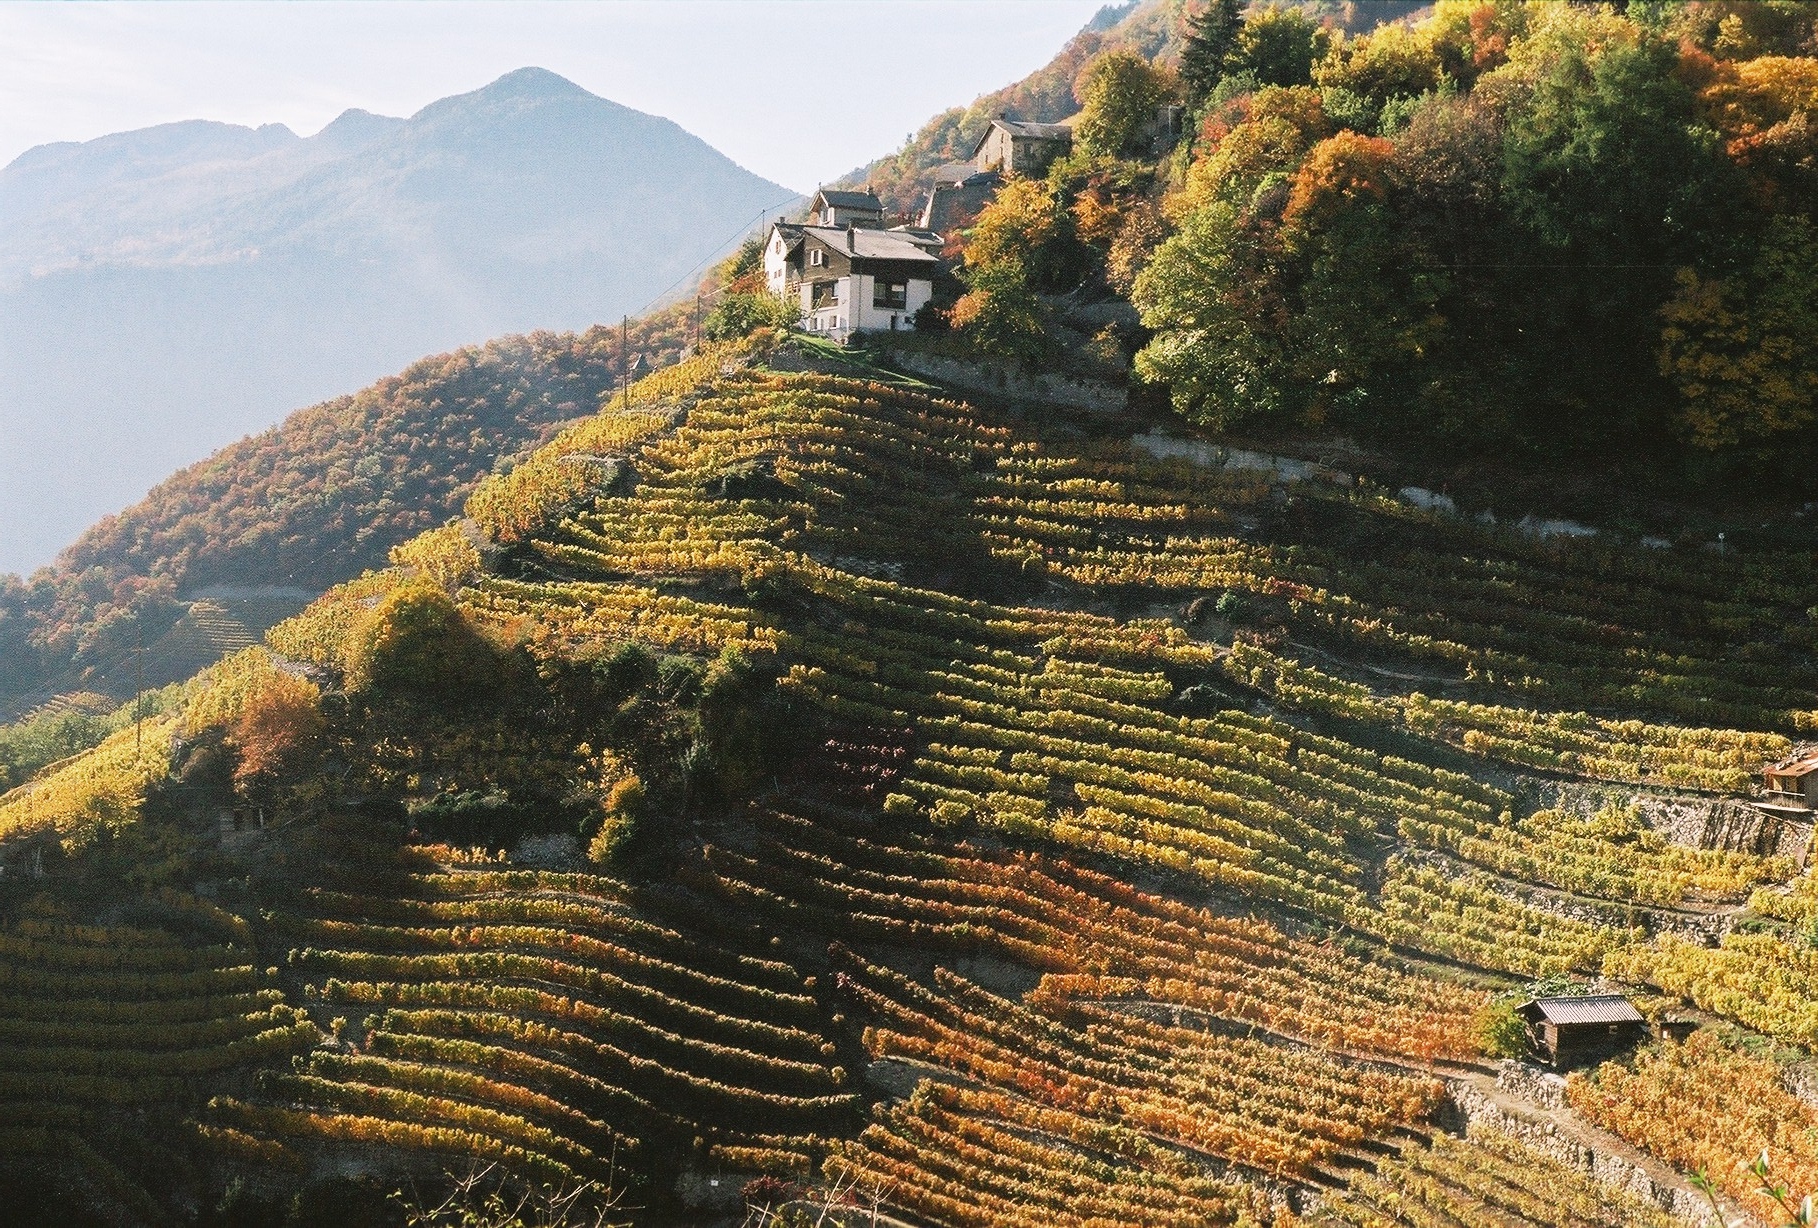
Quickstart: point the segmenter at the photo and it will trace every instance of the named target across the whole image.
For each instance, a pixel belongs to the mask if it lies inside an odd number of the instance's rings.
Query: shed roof
[[[1779,774],[1802,776],[1818,771],[1818,750],[1805,750],[1769,766],[1767,771]]]
[[[1629,1000],[1621,995],[1591,995],[1593,996],[1536,998],[1527,1006],[1550,1022],[1557,1024],[1608,1024],[1645,1022],[1644,1017]]]

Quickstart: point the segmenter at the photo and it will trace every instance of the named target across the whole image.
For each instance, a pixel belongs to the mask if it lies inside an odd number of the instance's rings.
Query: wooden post
[[[137,769],[142,752],[143,698],[144,691],[143,670],[143,624],[135,621],[136,645],[135,654],[136,691],[134,708],[135,722],[135,769]]]
[[[628,315],[622,318],[621,349],[621,377],[623,384],[623,409],[629,409],[631,404],[630,395],[630,373],[628,349]]]

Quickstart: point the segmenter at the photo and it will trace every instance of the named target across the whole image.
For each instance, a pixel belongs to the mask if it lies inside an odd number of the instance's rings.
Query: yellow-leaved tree
[[[1818,281],[1810,275],[1818,256],[1818,237],[1805,217],[1779,217],[1770,224],[1752,265],[1742,273],[1712,278],[1687,268],[1679,273],[1677,292],[1661,311],[1664,320],[1659,355],[1662,372],[1675,384],[1681,400],[1677,420],[1691,442],[1706,449],[1758,443],[1811,424],[1818,412]]]

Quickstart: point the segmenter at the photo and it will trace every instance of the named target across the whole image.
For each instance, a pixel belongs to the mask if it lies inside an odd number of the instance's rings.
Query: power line
[[[714,250],[716,254],[705,258],[679,277],[668,287],[657,295],[639,311],[639,316],[646,314],[689,279],[719,258],[717,254],[738,238],[751,230],[754,223],[760,223],[774,211],[803,198],[799,196],[792,197],[760,211],[723,238]]]

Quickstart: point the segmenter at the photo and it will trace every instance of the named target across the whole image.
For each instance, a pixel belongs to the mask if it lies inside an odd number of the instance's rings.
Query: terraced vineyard
[[[1474,1131],[1463,1140],[1440,1135],[1429,1148],[1412,1148],[1356,1181],[1346,1193],[1327,1199],[1313,1222],[1323,1228],[1385,1228],[1434,1224],[1529,1224],[1545,1228],[1629,1228],[1669,1228],[1682,1222],[1655,1207],[1586,1178],[1582,1173],[1493,1130]]]
[[[320,1035],[303,1012],[288,1005],[276,984],[251,963],[244,922],[194,898],[169,897],[157,902],[178,931],[122,926],[85,926],[46,918],[15,921],[0,932],[0,1142],[8,1156],[62,1157],[70,1161],[78,1187],[102,1205],[135,1220],[164,1218],[143,1185],[169,1157],[140,1137],[122,1149],[117,1125],[120,1113],[171,1115],[197,1108],[208,1087],[238,1072],[276,1063],[314,1047]],[[197,943],[197,925],[225,941]],[[123,1149],[133,1172],[121,1168]]]
[[[712,1139],[712,1155],[787,1172],[806,1171],[814,1159],[813,1135],[838,1132],[854,1118],[858,1101],[824,1051],[823,1014],[809,984],[788,964],[691,937],[641,916],[627,886],[590,874],[468,869],[412,876],[402,893],[377,898],[313,891],[304,914],[282,922],[308,1000],[350,1022],[356,1051],[317,1053],[303,1071],[265,1079],[255,1100],[218,1099],[210,1113],[252,1155],[268,1160],[312,1143],[377,1141],[404,1150],[495,1158],[551,1178],[609,1179],[616,1162],[629,1166],[641,1138],[674,1143],[699,1135]]]
[[[667,370],[474,494],[468,523],[431,532],[270,633],[273,657],[193,685],[184,713],[155,728],[152,780],[112,742],[0,804],[7,831],[59,834],[78,862],[98,825],[137,839],[158,806],[190,816],[185,856],[244,878],[244,933],[278,968],[275,980],[245,971],[245,1018],[202,1023],[217,1056],[141,1058],[134,1078],[182,1080],[187,1164],[276,1187],[347,1168],[421,1179],[478,1159],[539,1181],[593,1180],[624,1188],[649,1222],[738,1222],[750,1205],[810,1207],[830,1190],[910,1224],[1656,1224],[1656,1212],[1503,1135],[1448,1132],[1453,1084],[1485,1063],[1487,1013],[1527,977],[1608,972],[1792,1042],[1812,1037],[1803,926],[1813,910],[1788,850],[1687,848],[1651,826],[1634,793],[1706,804],[1813,726],[1813,676],[1804,624],[1814,561],[1615,550],[1439,520],[1360,487],[1273,489],[1260,478],[1147,460],[1123,443],[1038,427],[896,382],[774,371],[729,348]],[[1572,1093],[1583,1114],[1683,1170],[1723,1147],[1648,1130],[1647,1089],[1613,1071]],[[220,976],[226,952],[119,943],[116,958]],[[26,1028],[8,1068],[57,1070],[65,1050]],[[1747,906],[1760,924],[1708,948],[1697,937]],[[38,975],[31,948],[3,946],[0,976]]]

